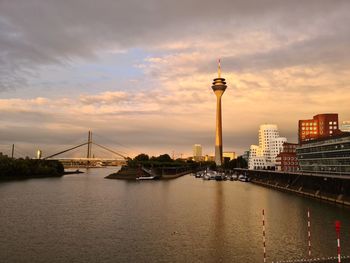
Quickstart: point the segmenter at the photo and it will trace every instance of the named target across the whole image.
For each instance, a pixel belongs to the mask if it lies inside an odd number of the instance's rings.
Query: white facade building
[[[343,121],[341,125],[340,130],[344,132],[350,132],[350,121]]]
[[[279,137],[279,134],[278,130],[277,125],[271,124],[264,124],[260,125],[259,132],[259,146],[255,145],[251,145],[250,150],[249,162],[248,167],[250,169],[262,169],[274,167],[276,164],[276,156],[282,151],[283,147],[283,143],[288,140],[284,137]]]
[[[287,140],[285,137],[278,137],[274,139],[273,139],[271,143],[270,150],[270,162],[274,164],[272,165],[275,166],[276,162],[276,157],[281,151],[282,153],[283,147],[283,143],[288,141]]]

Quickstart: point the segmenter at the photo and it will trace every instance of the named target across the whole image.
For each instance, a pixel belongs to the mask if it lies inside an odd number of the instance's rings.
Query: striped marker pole
[[[341,263],[341,254],[340,239],[340,231],[341,223],[340,221],[336,221],[335,224],[336,231],[337,235],[337,249],[338,259],[338,263]]]
[[[310,259],[311,256],[311,227],[310,218],[310,214],[309,207],[307,212],[308,224],[308,255]]]
[[[263,232],[263,247],[264,257],[264,261],[262,262],[266,263],[266,245],[265,230],[265,213],[263,208],[262,212],[262,216]]]

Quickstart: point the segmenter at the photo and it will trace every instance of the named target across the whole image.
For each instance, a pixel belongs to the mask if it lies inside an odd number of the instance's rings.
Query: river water
[[[249,183],[225,181],[221,182],[200,180],[189,175],[169,181],[125,181],[103,179],[115,170],[111,168],[88,169],[85,174],[69,175],[59,178],[34,179],[22,181],[0,183],[0,262],[191,262],[262,262],[263,258],[261,209],[266,210],[266,240],[268,262],[306,257],[307,253],[307,222],[306,217],[307,207],[311,210],[312,251],[315,257],[336,255],[336,235],[333,222],[337,219],[342,220],[341,241],[343,254],[350,255],[350,209],[265,188]]]

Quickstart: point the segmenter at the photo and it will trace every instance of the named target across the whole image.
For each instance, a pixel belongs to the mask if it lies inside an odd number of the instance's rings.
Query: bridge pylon
[[[87,158],[89,159],[91,158],[92,148],[92,133],[89,129],[88,134],[88,141],[87,146],[88,144],[87,151]]]

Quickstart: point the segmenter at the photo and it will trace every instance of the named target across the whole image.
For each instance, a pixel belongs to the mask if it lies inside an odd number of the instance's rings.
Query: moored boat
[[[250,180],[250,178],[246,176],[241,174],[241,175],[238,176],[238,180],[244,182],[249,182]]]
[[[140,176],[142,177],[137,177],[136,180],[154,180],[155,178],[155,176]]]

